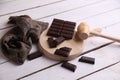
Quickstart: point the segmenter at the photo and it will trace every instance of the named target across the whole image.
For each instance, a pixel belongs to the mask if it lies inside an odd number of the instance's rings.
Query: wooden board
[[[83,49],[83,41],[78,41],[73,35],[73,39],[69,40],[66,40],[60,44],[55,48],[49,48],[49,46],[47,40],[50,36],[48,36],[46,35],[48,30],[45,30],[41,35],[39,39],[39,48],[42,49],[42,50],[45,55],[46,56],[54,60],[60,60],[58,61],[67,60],[71,60],[79,56],[81,53]],[[72,48],[72,49],[68,57],[63,57],[58,55],[54,55],[55,50],[61,48],[62,47],[68,47]]]

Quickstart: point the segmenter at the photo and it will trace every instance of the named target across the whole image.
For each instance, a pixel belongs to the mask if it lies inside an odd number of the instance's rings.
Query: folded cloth
[[[32,19],[27,15],[23,15],[19,16],[11,16],[9,19],[8,24],[11,24],[15,26],[5,34],[1,39],[1,48],[4,55],[15,63],[17,64],[21,64],[20,65],[24,63],[25,60],[31,49],[32,45],[32,43],[38,43],[39,37],[42,32],[46,29],[47,29],[48,25],[48,23],[39,21],[36,21]]]

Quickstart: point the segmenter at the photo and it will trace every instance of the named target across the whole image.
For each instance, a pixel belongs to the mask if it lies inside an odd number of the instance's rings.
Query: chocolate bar
[[[54,54],[65,57],[68,57],[69,54],[70,53],[62,50],[56,49],[55,53]]]
[[[77,67],[76,65],[66,62],[64,62],[61,66],[65,68],[74,72],[75,72],[75,71]]]
[[[57,46],[54,42],[54,39],[52,38],[48,38],[48,40],[47,41],[50,48],[55,48]]]
[[[58,37],[62,36],[65,37],[66,41],[68,39],[72,39],[73,36],[76,23],[74,22],[61,20],[59,19],[54,19],[48,31],[47,35],[49,36]]]
[[[78,60],[81,62],[83,62],[93,64],[95,63],[95,58],[87,57],[83,56]]]
[[[53,54],[58,55],[64,57],[68,57],[70,52],[72,49],[73,48],[63,47],[59,49],[56,49],[55,53]]]
[[[73,49],[71,48],[65,47],[63,47],[61,48],[59,49],[62,50],[69,52]]]
[[[34,59],[42,56],[42,53],[39,51],[37,51],[33,53],[28,55],[27,58],[29,60],[33,60]]]
[[[59,37],[54,40],[54,41],[56,45],[58,45],[64,41],[66,39],[63,37]]]

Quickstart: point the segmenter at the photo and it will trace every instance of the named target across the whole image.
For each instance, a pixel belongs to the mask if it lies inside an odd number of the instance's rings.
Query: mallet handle
[[[119,42],[120,44],[120,38],[117,38],[106,35],[99,33],[91,31],[90,34],[101,37],[112,40],[113,41]]]

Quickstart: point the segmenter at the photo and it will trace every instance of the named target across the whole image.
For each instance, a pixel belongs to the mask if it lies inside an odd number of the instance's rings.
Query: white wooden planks
[[[77,69],[75,73],[73,73],[64,69],[60,67],[61,64],[55,66],[50,68],[43,71],[41,71],[37,73],[22,79],[23,80],[33,80],[31,79],[40,80],[38,79],[46,80],[50,78],[50,79],[54,79],[61,80],[61,79],[66,80],[73,80],[84,77],[85,75],[86,77],[86,75],[98,70],[103,68],[107,66],[117,62],[120,61],[120,55],[119,44],[112,44],[110,45],[97,50],[91,52],[87,54],[84,55],[87,56],[93,57],[97,60],[95,60],[95,65],[91,65],[84,63],[82,63],[78,62],[78,60],[80,57],[74,60],[70,61],[70,62],[75,64],[77,65]],[[116,32],[119,33],[117,29],[118,29],[119,26],[118,25],[113,25],[115,26],[111,26],[113,27],[109,29],[109,26],[107,30],[112,31],[112,29],[115,29]],[[100,38],[94,40],[94,39],[93,37],[92,41],[97,44],[97,42],[98,42]],[[46,77],[46,74],[50,75],[48,76],[50,77]],[[91,47],[89,46],[85,45],[88,47]],[[106,32],[105,29],[104,31]],[[114,27],[116,26],[116,28]],[[63,74],[64,72],[64,76]],[[54,75],[55,74],[57,75]]]
[[[11,0],[11,3],[10,1],[7,3],[1,4],[0,7],[0,13],[1,11],[0,16],[1,16],[10,14],[23,11],[32,9],[40,7],[54,3],[56,3],[64,0],[12,0],[14,1]]]
[[[55,14],[59,14],[65,12],[66,11],[70,11],[68,10],[74,9],[79,7],[83,7],[92,4],[90,5],[97,3],[97,2],[101,2],[103,0],[93,0],[89,2],[89,0],[66,0],[68,1],[57,2],[59,3],[52,4],[45,6],[33,9],[26,11],[24,11],[8,15],[4,16],[1,16],[0,19],[1,21],[0,28],[3,28],[7,26],[5,25],[8,20],[9,17],[11,16],[20,15],[24,15],[25,14],[30,16],[34,19],[45,17],[52,16],[53,15],[54,17]],[[72,5],[74,6],[71,6]]]
[[[9,16],[14,15],[12,16],[17,15],[26,14],[31,16],[32,18],[40,20],[49,22],[50,23],[52,22],[53,18],[59,18],[67,20],[76,21],[78,25],[81,21],[85,21],[92,27],[90,28],[101,27],[103,28],[103,33],[110,35],[113,35],[118,37],[119,35],[120,17],[119,18],[120,9],[119,0],[94,0],[90,1],[86,0],[59,0],[61,1],[55,0],[50,0],[54,2],[50,2],[51,1],[46,0],[49,1],[47,2],[43,1],[43,3],[39,5],[38,4],[36,1],[33,5],[28,5],[23,4],[23,6],[25,5],[25,7],[21,7],[22,5],[20,5],[16,6],[21,8],[19,9],[13,8],[13,10],[6,12],[2,13],[0,18],[0,28],[4,28],[6,23]],[[82,77],[95,71],[103,68],[116,62],[120,60],[120,56],[119,52],[120,52],[118,44],[111,44],[111,45],[100,49],[90,53],[84,55],[91,56],[97,58],[96,64],[94,65],[90,65],[82,63],[79,63],[77,62],[78,58],[70,62],[78,65],[78,71],[74,73],[72,73],[60,67],[60,63],[58,66],[57,63],[59,62],[50,60],[44,57],[41,57],[32,61],[26,61],[24,65],[20,66],[18,66],[14,65],[9,62],[5,62],[8,60],[0,53],[0,64],[1,62],[0,69],[0,80],[7,80],[5,79],[11,80],[15,80],[15,79],[23,77],[30,74],[30,76],[21,79],[30,80],[37,80],[35,79],[41,80],[39,79],[44,80],[55,79],[59,80],[63,79],[64,80],[74,80]],[[101,44],[105,44],[105,43],[110,41],[105,39],[94,37],[93,38],[89,38],[89,39],[85,41],[85,47],[84,52],[91,49],[95,48],[101,45]],[[0,30],[1,36],[0,34],[0,38],[8,29],[2,29],[4,30]],[[18,1],[9,2],[9,4],[13,4],[24,1],[22,0],[16,0]],[[7,5],[5,9],[7,10],[8,7],[14,7],[11,5]],[[114,51],[112,50],[115,50],[115,54],[111,53]],[[102,63],[105,59],[106,63]],[[46,77],[45,76],[45,75],[49,75],[48,78]],[[40,7],[34,7],[38,5]],[[106,54],[100,54],[104,52]],[[54,75],[57,74],[55,77],[52,75]],[[40,6],[40,5],[44,5],[45,6]],[[25,10],[25,9],[29,9],[30,10]],[[61,74],[58,74],[60,71]],[[4,15],[6,16],[2,16],[2,15],[6,14]],[[35,49],[31,50],[34,51]],[[27,0],[25,1],[27,2],[28,0]],[[29,0],[29,1],[33,1],[31,0]],[[33,74],[33,75],[31,74],[32,72]],[[11,13],[9,14],[6,13]],[[106,58],[107,55],[107,60]],[[10,75],[5,75],[8,74]],[[41,1],[43,0],[39,0]],[[11,73],[12,71],[12,75]]]
[[[24,80],[34,80],[32,79],[39,80],[39,79],[46,80],[50,79],[65,80],[74,80],[85,75],[97,70],[98,70],[104,67],[116,62],[116,61],[120,61],[120,53],[119,55],[120,50],[119,49],[118,51],[119,47],[117,48],[112,45],[105,47],[95,51],[89,53],[84,56],[88,56],[96,58],[96,60],[95,65],[85,64],[87,63],[82,63],[78,62],[78,58],[70,62],[75,64],[77,65],[77,69],[75,73],[69,71],[65,69],[60,67],[60,65],[55,66],[40,72],[32,75],[28,77],[21,79]],[[113,54],[112,49],[115,49],[116,50]],[[50,76],[46,77],[46,74]]]

